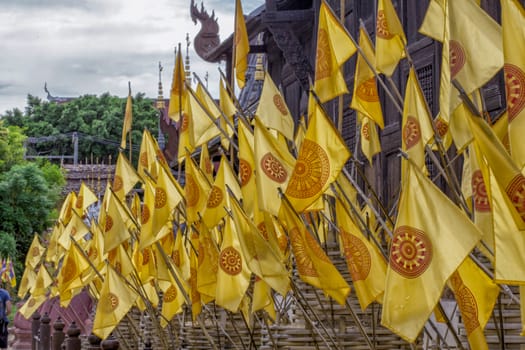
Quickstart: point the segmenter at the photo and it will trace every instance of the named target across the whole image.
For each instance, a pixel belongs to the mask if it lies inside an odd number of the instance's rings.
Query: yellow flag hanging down
[[[114,192],[121,201],[124,201],[127,194],[133,189],[137,182],[143,182],[139,176],[124,154],[120,152],[116,163],[115,172],[113,180],[112,188]]]
[[[185,160],[186,178],[185,188],[186,210],[186,218],[189,223],[192,223],[200,220],[200,216],[205,208],[209,194],[211,190],[211,186],[205,177],[200,171],[188,153]]]
[[[199,166],[201,170],[204,174],[210,183],[214,181],[214,165],[210,156],[208,148],[207,143],[204,143],[201,148],[200,160],[199,161]]]
[[[71,291],[84,286],[84,282],[81,278],[82,273],[91,267],[90,266],[83,254],[79,249],[76,244],[72,244],[64,259],[64,261],[58,276],[58,282],[57,286],[61,297],[60,304],[65,307],[70,300],[69,297],[67,300],[63,300],[63,296],[69,296]]]
[[[263,236],[251,220],[246,215],[235,199],[230,199],[233,218],[239,237],[242,252],[250,269],[254,274],[267,283],[284,297],[290,288],[289,274],[285,266],[280,260],[280,256],[268,242],[268,238]]]
[[[375,64],[378,71],[388,76],[392,75],[399,61],[406,56],[404,50],[407,41],[403,28],[391,0],[378,0],[376,24],[376,59]]]
[[[190,108],[191,103],[189,99],[187,100],[188,108],[182,113],[179,125],[179,131],[178,154],[178,159],[181,163],[187,152],[192,153],[195,149],[195,142],[194,138],[195,134],[193,131],[194,127],[194,123]]]
[[[289,140],[293,140],[294,126],[294,120],[283,97],[268,73],[266,72],[262,91],[256,113],[262,123],[269,128],[274,129],[280,132]]]
[[[500,188],[506,195],[506,199],[517,225],[520,230],[525,230],[525,178],[493,131],[483,119],[475,117],[472,117],[468,119],[471,130],[479,149],[494,173],[494,176]]]
[[[344,305],[350,292],[350,287],[337,269],[330,260],[317,241],[307,230],[304,224],[296,215],[290,207],[285,201],[282,206],[280,218],[286,226],[292,249],[300,278],[305,282],[324,291],[324,293],[331,297],[340,304]]]
[[[79,216],[84,217],[86,209],[91,205],[97,202],[98,198],[88,186],[82,181],[78,192],[74,209]]]
[[[107,338],[133,305],[137,298],[137,294],[128,287],[113,268],[108,266],[107,272],[103,286],[100,295],[93,324],[93,333],[102,339]]]
[[[29,265],[26,265],[22,277],[20,281],[20,285],[17,294],[19,298],[23,299],[30,290],[33,285],[35,285],[37,274],[37,273],[34,268]]]
[[[379,97],[377,87],[376,79],[374,73],[365,60],[363,53],[369,62],[375,62],[375,55],[373,46],[367,34],[363,28],[360,28],[359,45],[361,47],[363,54],[359,53],[356,64],[354,86],[352,99],[350,107],[369,117],[382,129],[384,128],[384,121]]]
[[[386,261],[378,249],[373,242],[369,242],[347,213],[344,206],[340,200],[336,200],[336,214],[340,231],[340,241],[341,249],[344,253],[347,264],[361,308],[364,311],[370,303],[376,301],[381,303],[385,287],[386,267]]]
[[[205,304],[215,300],[217,289],[217,279],[219,256],[218,248],[211,235],[210,231],[201,223],[196,224],[199,233],[198,236],[198,241],[199,265],[197,271],[197,289],[200,294],[201,302]]]
[[[247,70],[248,64],[248,55],[250,50],[250,46],[248,34],[243,13],[242,7],[241,0],[236,0],[235,25],[234,38],[235,64],[236,78],[238,86],[242,89],[245,84],[245,74]]]
[[[208,95],[203,91],[203,87],[199,83],[196,88],[199,92],[189,93],[188,97],[190,106],[189,110],[191,111],[191,119],[193,123],[193,127],[191,130],[194,136],[190,138],[193,140],[193,147],[195,148],[220,135],[220,131],[216,124],[216,120],[220,115],[220,113],[215,105],[205,97]]]
[[[256,164],[255,166],[254,147],[254,135],[243,123],[239,123],[238,129],[239,161],[238,175],[240,183],[243,201],[243,205],[246,212],[251,216],[254,212],[254,205],[257,199],[254,195],[257,191],[256,187],[255,172]]]
[[[180,117],[187,106],[186,101],[188,94],[186,90],[185,81],[186,74],[185,74],[183,61],[180,46],[176,54],[174,69],[173,72],[172,83],[170,93],[170,97],[168,113],[169,118],[170,118],[176,122],[179,121]]]
[[[151,176],[156,177],[157,175],[157,166],[166,166],[167,162],[165,158],[156,141],[148,130],[144,128],[140,150],[140,154],[137,167],[137,171],[143,180],[148,176],[147,171]]]
[[[172,278],[170,286],[167,289],[163,294],[162,310],[161,311],[162,316],[160,321],[162,327],[165,327],[172,318],[183,311],[182,307],[185,303],[185,301],[183,293],[178,286],[175,280]]]
[[[100,222],[101,227],[103,228],[104,236],[104,245],[105,253],[116,248],[116,247],[130,238],[130,234],[126,223],[128,220],[122,216],[123,212],[119,207],[122,203],[117,203],[118,199],[110,193],[107,199],[107,207],[102,220]]]
[[[80,216],[74,213],[71,220],[61,233],[61,234],[58,238],[58,242],[64,249],[69,250],[71,243],[71,237],[75,239],[76,241],[80,241],[89,231],[89,229]]]
[[[345,29],[334,14],[327,3],[323,0],[320,8],[317,41],[314,88],[321,102],[323,103],[348,92],[345,80],[340,68],[357,50],[357,48]]]
[[[296,211],[302,212],[318,199],[328,187],[338,176],[351,154],[339,133],[334,127],[319,105],[315,104],[314,110],[311,117],[304,140],[299,151],[295,167],[286,190],[286,194]]]
[[[223,234],[223,239],[219,256],[219,268],[217,274],[216,304],[232,312],[237,312],[241,302],[250,283],[251,272],[249,269],[241,249],[238,234],[230,217],[228,215]]]
[[[37,297],[35,296],[47,295],[48,288],[53,284],[53,279],[50,275],[47,269],[44,265],[41,265],[37,274],[35,282],[31,287],[30,292],[32,296]],[[64,260],[64,264],[68,261]]]
[[[409,162],[407,178],[403,184],[399,207],[399,211],[390,250],[390,257],[387,272],[381,324],[409,342],[414,342],[439,300],[445,283],[481,238],[481,233],[465,214],[444,195],[414,164]]]
[[[230,126],[230,124],[233,125],[233,116],[237,113],[237,109],[232,99],[229,94],[224,82],[221,77],[220,84],[220,101],[219,99],[221,109],[224,113],[224,116],[221,116],[220,125],[224,131],[225,129],[230,138],[226,138],[221,132],[221,144],[225,149],[229,149],[229,141],[234,134],[234,130]],[[224,117],[228,118],[229,124],[224,118]]]
[[[239,199],[241,195],[241,189],[236,176],[230,166],[228,160],[225,156],[222,156],[217,175],[214,183],[208,196],[207,202],[202,214],[202,219],[205,225],[210,229],[216,226],[226,214],[225,207],[229,207],[229,203],[227,197],[226,185],[233,191]]]
[[[25,261],[25,267],[29,266],[34,269],[35,269],[40,262],[42,258],[45,251],[45,248],[41,245],[38,234],[35,234],[31,244],[28,250]]]
[[[425,145],[433,138],[433,129],[431,123],[431,118],[427,108],[425,99],[422,91],[420,87],[416,73],[413,67],[411,67],[408,78],[405,93],[402,124],[402,150],[408,154],[410,159],[422,170],[426,173],[425,158]],[[406,164],[405,159],[402,164]]]
[[[131,132],[132,122],[132,107],[131,86],[129,89],[128,96],[126,101],[125,112],[122,131],[121,142],[120,147],[123,149],[127,148],[126,147],[126,135]],[[131,139],[131,134],[130,137]]]
[[[487,322],[492,315],[493,309],[499,294],[499,287],[468,257],[452,275],[449,280],[449,285],[452,289],[456,298],[458,305],[467,334],[468,341],[471,349],[488,350],[488,346],[483,331]]]
[[[357,113],[361,122],[360,132],[361,138],[361,149],[363,153],[366,157],[371,165],[373,164],[373,156],[381,152],[381,147],[376,125],[374,121],[366,116],[362,115],[358,111]]]
[[[505,82],[509,129],[508,127],[511,155],[520,169],[525,165],[525,146],[523,142],[523,131],[525,128],[525,96],[521,88],[523,82],[525,82],[525,44],[524,40],[525,36],[525,10],[519,1],[512,0],[501,1],[502,13],[502,22],[503,42]]]
[[[72,213],[73,211],[73,207],[75,206],[77,198],[76,197],[76,193],[72,191],[68,194],[63,203],[58,218],[60,220],[65,227],[71,218]]]

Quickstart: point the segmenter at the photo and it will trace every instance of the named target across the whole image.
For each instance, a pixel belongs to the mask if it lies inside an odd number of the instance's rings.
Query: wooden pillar
[[[59,315],[53,325],[53,329],[54,329],[52,336],[52,350],[61,350],[65,338],[65,334],[64,331],[65,325],[60,316]]]
[[[38,348],[41,350],[49,350],[50,348],[50,344],[51,328],[50,324],[51,320],[47,312],[45,312],[40,321],[40,325],[39,338],[40,339]]]
[[[39,334],[40,326],[40,321],[41,315],[37,312],[39,311],[35,311],[32,316],[32,320],[31,335],[32,338],[31,343],[31,349],[34,350],[38,350],[37,345],[38,345],[37,338]]]
[[[81,332],[77,325],[76,325],[75,321],[73,321],[67,331],[66,345],[65,348],[67,350],[80,350],[81,348],[81,343],[80,336],[79,338]]]

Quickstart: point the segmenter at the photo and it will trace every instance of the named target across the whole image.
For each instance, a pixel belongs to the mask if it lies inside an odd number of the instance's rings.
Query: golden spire
[[[158,71],[159,69],[158,75],[159,73],[158,91],[158,95],[156,103],[156,108],[160,110],[162,110],[165,108],[165,104],[163,94],[163,90],[161,77],[161,73],[163,69],[163,68],[160,61],[159,60]]]
[[[191,81],[190,62],[189,52],[190,42],[189,33],[187,33],[186,36],[186,50],[185,65],[184,70],[185,68],[185,79],[187,83],[191,85]]]

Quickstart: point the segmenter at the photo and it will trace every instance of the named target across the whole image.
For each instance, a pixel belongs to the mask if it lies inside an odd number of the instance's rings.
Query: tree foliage
[[[7,111],[0,117],[6,126],[17,126],[23,129],[27,137],[53,137],[48,141],[30,145],[28,151],[40,155],[73,155],[72,133],[77,132],[79,136],[79,159],[105,158],[111,155],[115,160],[118,153],[118,148],[120,144],[126,99],[105,93],[99,96],[85,95],[64,103],[59,103],[44,101],[37,97],[28,95],[26,108],[23,113],[17,109]],[[134,147],[139,147],[143,129],[147,128],[154,134],[158,129],[158,112],[155,108],[152,100],[144,98],[144,93],[138,93],[133,99],[133,108],[132,141]]]
[[[23,144],[25,137],[22,132],[20,128],[16,126],[3,127],[2,121],[0,119],[0,173],[4,172],[10,168],[15,164],[22,162],[24,154]]]

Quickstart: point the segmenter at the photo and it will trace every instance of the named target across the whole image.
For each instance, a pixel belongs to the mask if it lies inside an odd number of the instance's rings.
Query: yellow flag
[[[75,192],[70,192],[67,196],[62,205],[59,215],[58,219],[59,219],[65,227],[71,218],[72,212],[77,200]]]
[[[340,244],[346,260],[347,264],[361,308],[364,311],[370,303],[376,301],[381,303],[385,287],[386,267],[386,262],[384,258],[377,247],[373,242],[369,242],[347,213],[341,201],[336,200],[336,212],[338,223],[340,230]]]
[[[202,172],[203,172],[210,183],[214,181],[214,164],[209,154],[207,143],[204,143],[201,148],[200,160],[199,161],[199,166]]]
[[[504,65],[507,108],[509,125],[508,131],[512,157],[521,169],[525,164],[525,147],[523,143],[523,131],[525,127],[525,96],[521,89],[521,81],[525,82],[525,43],[522,41],[525,36],[525,10],[519,1],[513,0],[501,1],[502,14],[503,49],[505,65]]]
[[[426,173],[425,158],[425,145],[433,138],[433,131],[431,123],[431,118],[427,108],[423,93],[419,85],[416,73],[413,67],[410,70],[405,92],[402,126],[402,150],[408,154],[410,159],[421,169]],[[402,170],[406,171],[404,165]],[[406,164],[405,160],[402,164]]]
[[[98,198],[88,186],[82,181],[78,192],[74,209],[79,216],[84,217],[86,209],[91,205],[97,202]]]
[[[67,295],[74,290],[84,286],[84,282],[81,278],[82,273],[91,267],[90,266],[83,254],[79,249],[76,244],[72,244],[64,259],[61,269],[58,276],[58,283],[57,285],[61,298],[60,302],[62,306],[66,307],[70,300],[69,298],[63,299],[63,296]]]
[[[376,30],[376,59],[375,64],[378,71],[388,76],[392,75],[399,61],[405,56],[404,49],[407,42],[403,28],[391,0],[379,0],[377,7]]]
[[[386,283],[383,305],[381,324],[409,342],[414,342],[439,300],[445,283],[481,238],[481,233],[465,214],[444,195],[414,164],[410,161],[406,180],[403,184],[399,207],[399,211],[391,244],[389,265],[387,270]]]
[[[384,128],[384,121],[379,97],[377,87],[376,79],[374,73],[365,60],[364,55],[369,62],[375,62],[375,55],[373,46],[367,34],[363,28],[360,28],[359,45],[363,52],[358,54],[355,72],[354,90],[350,107],[369,117],[382,129]]]
[[[50,275],[47,269],[44,265],[41,265],[36,276],[36,279],[33,285],[31,286],[30,291],[31,295],[35,297],[43,295],[47,295],[48,289],[53,283],[53,279]],[[64,263],[68,262],[64,259]]]
[[[236,176],[230,166],[228,160],[225,156],[222,156],[217,175],[214,183],[208,196],[207,202],[202,214],[202,219],[205,225],[210,229],[216,226],[226,214],[225,207],[229,207],[229,204],[227,200],[227,195],[226,184],[239,198],[241,195],[241,189]]]
[[[27,267],[28,266],[34,269],[36,268],[36,267],[40,262],[42,258],[45,251],[45,248],[41,245],[38,234],[35,234],[31,244],[28,250],[25,261],[25,266]]]
[[[191,112],[187,107],[188,112],[183,112],[180,122],[179,131],[178,154],[178,159],[180,163],[187,152],[193,152],[195,149],[195,141],[194,139],[195,133],[193,132],[194,124],[193,118]],[[187,103],[190,104],[189,98]]]
[[[284,297],[290,288],[289,273],[284,265],[280,260],[279,255],[270,244],[267,238],[262,235],[252,221],[246,215],[235,199],[231,199],[231,207],[233,215],[233,219],[238,233],[239,233],[239,239],[242,252],[251,271],[258,277],[263,280]]]
[[[278,188],[281,188],[283,192],[286,190],[295,164],[295,160],[288,150],[286,144],[273,137],[263,124],[255,117],[254,139],[255,147],[254,153],[255,159],[256,182],[258,203],[259,209],[270,213],[274,215],[278,215],[281,201],[279,194]]]
[[[430,0],[430,2],[427,10],[422,24],[418,31],[422,34],[428,36],[434,39],[434,40],[442,42],[444,37],[445,11],[445,0]]]
[[[247,70],[248,66],[248,56],[250,49],[250,45],[241,3],[241,0],[236,0],[235,25],[234,38],[235,64],[236,78],[238,86],[242,89],[245,84],[245,74]]]
[[[196,252],[192,248],[190,251],[190,277],[188,283],[190,287],[190,291],[192,315],[192,319],[195,321],[202,310],[202,303],[200,294],[198,290],[198,257]],[[198,238],[198,234],[192,234],[191,243],[194,247],[199,245]]]
[[[360,115],[361,125],[360,129],[361,139],[361,149],[363,153],[366,157],[371,165],[373,164],[373,156],[381,152],[381,147],[376,125],[374,121],[366,116],[362,115],[358,112],[358,115]]]
[[[523,231],[525,228],[525,178],[493,131],[483,119],[475,117],[468,118],[472,133],[481,152],[485,158],[489,166],[493,171],[497,182],[501,190],[505,192],[508,203],[511,207],[511,211],[518,227]]]
[[[217,276],[216,304],[232,312],[237,312],[250,282],[251,273],[241,250],[238,234],[230,217],[228,215],[223,233],[223,239],[218,260],[219,264]]]
[[[157,168],[159,165],[166,166],[167,164],[166,160],[156,141],[148,130],[144,128],[140,150],[140,154],[137,167],[137,171],[143,180],[148,176],[147,171],[150,176],[157,177]]]
[[[254,145],[254,135],[243,123],[239,123],[238,132],[238,136],[239,154],[238,152],[239,162],[238,175],[242,193],[243,203],[246,212],[251,216],[254,212],[254,207],[257,200],[255,194],[257,190],[256,187],[255,172],[256,164],[255,166]]]
[[[499,293],[499,287],[468,257],[452,275],[449,280],[449,284],[454,292],[466,331],[469,344],[471,349],[478,349],[483,350],[488,348],[483,330],[487,322],[490,318]]]
[[[34,285],[36,281],[37,275],[34,268],[29,265],[26,265],[24,272],[20,281],[20,285],[17,294],[19,298],[23,299],[30,290],[33,285]]]
[[[186,218],[190,224],[200,220],[200,216],[205,208],[209,194],[211,190],[211,186],[203,174],[201,173],[191,157],[187,153],[185,162],[186,170],[185,188],[186,210]]]
[[[107,254],[104,253],[104,240],[103,233],[99,225],[93,221],[90,226],[90,230],[92,234],[91,240],[89,242],[87,253],[89,259],[92,263],[97,269],[101,269],[103,267],[105,259],[107,258]]]
[[[191,120],[193,124],[191,129],[193,136],[189,139],[193,140],[193,149],[220,135],[220,131],[216,124],[216,120],[220,115],[220,111],[217,115],[218,109],[213,105],[208,107],[208,102],[204,99],[207,94],[202,91],[199,93],[190,93],[188,97],[190,106]],[[198,84],[196,89],[203,90],[202,85]],[[214,106],[215,108],[214,114],[209,110]],[[198,100],[199,96],[203,96],[203,100]]]
[[[137,294],[128,287],[113,268],[108,266],[108,268],[98,302],[95,317],[93,323],[93,333],[102,339],[107,338],[113,330],[119,323],[133,305],[137,298]]]
[[[215,300],[217,288],[217,282],[218,264],[219,252],[216,244],[213,240],[209,230],[198,222],[199,233],[198,242],[199,264],[197,272],[197,288],[200,295],[201,301],[205,304],[214,300]]]
[[[265,310],[271,320],[275,320],[276,318],[275,304],[273,298],[271,287],[263,280],[256,276],[254,283],[253,289],[252,306],[252,313],[261,310]]]
[[[306,133],[306,125],[304,116],[301,116],[301,117],[298,124],[297,123],[297,127],[294,139],[296,150],[299,150],[305,137]]]
[[[177,314],[181,313],[183,311],[182,307],[185,302],[184,296],[177,284],[175,280],[172,278],[170,286],[165,290],[163,294],[162,309],[161,313],[162,315],[160,322],[162,327],[165,327],[170,320]]]
[[[130,234],[126,225],[126,219],[122,217],[122,210],[118,207],[123,204],[117,203],[118,199],[113,195],[109,195],[107,202],[107,208],[103,217],[103,219],[100,223],[104,233],[104,247],[105,253],[116,248],[116,247],[130,238]]]
[[[23,316],[26,320],[31,320],[31,318],[35,311],[39,310],[37,309],[49,298],[45,295],[41,295],[37,296],[30,296],[24,304],[20,309],[19,311]]]
[[[180,117],[187,106],[186,101],[188,94],[186,90],[185,81],[185,74],[183,61],[180,46],[176,54],[175,63],[173,71],[172,83],[170,93],[170,97],[168,113],[169,117],[176,122],[179,121]]]
[[[130,257],[129,248],[122,244],[116,248],[108,252],[107,257],[108,255],[108,263],[121,275],[125,278],[134,272],[134,266],[132,261]]]
[[[327,3],[323,0],[320,7],[317,40],[315,71],[315,79],[314,88],[319,98],[322,103],[348,92],[345,80],[341,71],[340,67],[356,52],[357,48],[345,29],[334,14]]]
[[[262,123],[269,128],[279,131],[289,140],[293,140],[294,130],[294,120],[283,97],[273,81],[270,75],[266,72],[263,87],[256,113]]]
[[[302,212],[318,199],[321,195],[338,176],[351,154],[342,138],[318,104],[316,104],[309,123],[305,138],[300,149],[293,173],[287,187],[286,194],[296,211]]]
[[[126,135],[131,132],[132,122],[132,104],[131,89],[130,87],[128,94],[128,96],[126,102],[124,119],[123,124],[121,140],[121,145],[119,146],[123,149],[127,148],[126,147]],[[131,135],[130,133],[130,137],[131,139]]]
[[[340,304],[344,305],[350,292],[350,287],[337,269],[330,260],[315,238],[308,232],[303,222],[299,219],[286,202],[284,202],[281,208],[281,218],[286,227],[291,244],[292,250],[295,257],[298,272],[301,279],[305,282],[313,286],[322,290]]]
[[[121,201],[124,201],[126,196],[134,187],[136,183],[142,181],[137,173],[124,154],[120,152],[116,162],[115,172],[113,180],[112,188],[114,192]]]
[[[61,234],[58,238],[58,242],[64,249],[69,250],[71,243],[71,238],[73,238],[77,241],[79,241],[89,232],[89,228],[87,226],[83,221],[80,216],[74,213],[69,223],[64,229]]]

